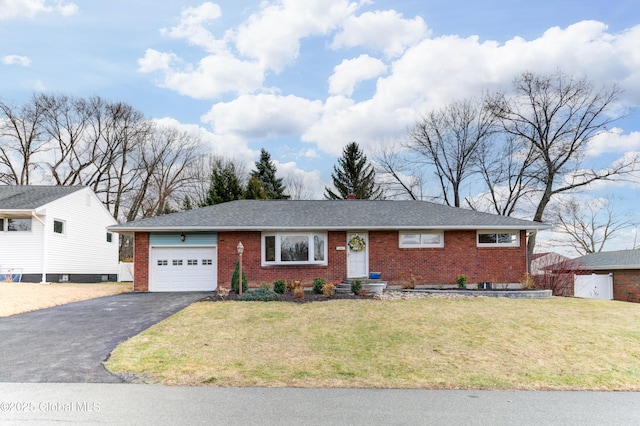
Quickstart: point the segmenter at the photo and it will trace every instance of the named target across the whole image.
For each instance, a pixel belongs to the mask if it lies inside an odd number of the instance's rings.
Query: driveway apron
[[[204,292],[187,293],[126,293],[78,302],[7,317],[0,318],[0,382],[35,383],[39,382],[76,383],[115,383],[124,381],[107,371],[102,363],[117,345],[209,294]]]

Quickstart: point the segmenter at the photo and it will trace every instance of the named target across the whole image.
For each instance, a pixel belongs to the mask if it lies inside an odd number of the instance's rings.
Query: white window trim
[[[483,230],[481,231],[477,231],[476,239],[476,243],[477,247],[520,247],[520,230]],[[516,237],[514,242],[506,243],[480,243],[480,234],[515,234]]]
[[[328,265],[328,233],[321,231],[316,232],[311,231],[307,232],[263,232],[261,238],[261,262],[262,266],[274,266],[315,265],[324,266]],[[315,255],[314,250],[313,237],[316,235],[320,235],[324,237],[324,252],[323,256],[324,260],[320,261],[311,260],[307,261],[281,261],[281,238],[284,236],[307,236],[309,243],[309,258],[314,259]],[[275,237],[275,253],[276,261],[266,261],[265,256],[265,237]]]
[[[418,231],[399,231],[399,248],[444,248],[444,231],[424,231],[426,230]],[[422,238],[420,238],[421,242],[417,244],[411,244],[403,243],[403,235],[413,235],[416,234],[421,236],[424,234],[436,234],[440,236],[440,242],[437,244],[422,244]]]

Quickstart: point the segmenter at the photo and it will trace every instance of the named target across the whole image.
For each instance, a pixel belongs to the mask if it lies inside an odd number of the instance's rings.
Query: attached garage
[[[154,247],[152,253],[150,291],[164,292],[183,291],[214,291],[217,286],[217,253],[215,247]]]

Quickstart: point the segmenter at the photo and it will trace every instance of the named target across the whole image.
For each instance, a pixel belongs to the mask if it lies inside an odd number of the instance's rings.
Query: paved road
[[[547,392],[385,390],[335,389],[166,387],[149,385],[116,384],[0,384],[0,425],[116,424],[155,425],[376,425],[564,425],[613,425],[620,426],[640,424],[640,394],[620,392]]]
[[[0,382],[33,383],[85,383],[92,382],[109,383],[122,382],[120,378],[111,374],[101,364],[117,345],[203,297],[208,293],[124,293],[6,317],[0,319]]]

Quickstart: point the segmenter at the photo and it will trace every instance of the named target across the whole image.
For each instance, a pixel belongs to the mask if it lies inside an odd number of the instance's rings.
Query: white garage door
[[[217,286],[217,247],[154,247],[152,250],[150,291],[162,292],[177,291],[214,291]]]

